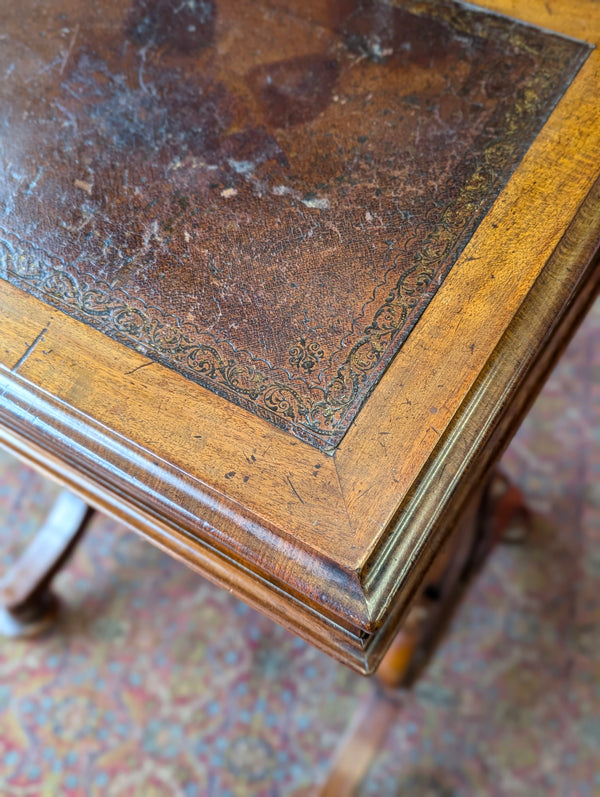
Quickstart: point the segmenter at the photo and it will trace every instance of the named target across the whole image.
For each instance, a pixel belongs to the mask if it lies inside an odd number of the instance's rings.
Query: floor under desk
[[[351,717],[371,688],[370,684],[107,519],[96,515],[86,538],[57,582],[64,604],[59,625],[41,639],[17,642],[0,638],[0,792],[7,793],[81,795],[127,795],[308,795],[326,776],[332,754]],[[499,794],[508,792],[592,795],[597,788],[597,752],[599,612],[600,464],[600,306],[598,302],[571,344],[503,460],[503,466],[523,488],[536,519],[527,545],[499,547],[469,594],[442,649],[412,695],[405,700],[357,794],[391,796],[400,793],[448,795]],[[0,457],[0,560],[4,570],[41,522],[58,488],[3,453]]]

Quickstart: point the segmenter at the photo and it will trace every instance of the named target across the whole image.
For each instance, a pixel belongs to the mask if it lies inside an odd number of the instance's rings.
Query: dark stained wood
[[[385,651],[431,565],[508,441],[598,289],[597,253],[600,236],[600,55],[594,49],[363,405],[334,452],[325,453],[261,417],[4,281],[0,285],[0,439],[15,453],[79,492],[85,500],[122,520],[183,561],[354,668],[372,673]],[[496,8],[553,31],[600,43],[600,5],[583,0],[525,4],[496,0]]]
[[[52,580],[68,560],[82,536],[91,515],[91,510],[83,500],[64,490],[59,496],[38,534],[10,569],[0,580],[0,633],[10,636],[32,636],[43,630],[52,619],[56,609],[56,601],[50,589]]]

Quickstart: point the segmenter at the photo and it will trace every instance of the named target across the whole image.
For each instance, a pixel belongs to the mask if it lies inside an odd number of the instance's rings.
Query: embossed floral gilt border
[[[440,212],[436,225],[425,226],[422,244],[410,267],[404,271],[356,342],[350,347],[334,378],[326,385],[308,381],[314,365],[322,355],[318,341],[297,340],[289,349],[290,371],[275,367],[249,352],[236,350],[230,343],[162,311],[70,265],[0,226],[0,277],[165,365],[325,451],[333,448],[339,443],[370,391],[411,330],[478,225],[589,53],[589,47],[538,31],[540,64],[532,78],[532,86],[515,95],[499,126],[503,133],[483,143],[483,155],[453,202]],[[426,1],[402,3],[411,11],[442,17],[460,31],[510,39],[511,46],[527,49],[532,36],[520,37],[522,26],[492,15],[463,11],[455,4]],[[402,242],[398,242],[396,256],[402,252]]]

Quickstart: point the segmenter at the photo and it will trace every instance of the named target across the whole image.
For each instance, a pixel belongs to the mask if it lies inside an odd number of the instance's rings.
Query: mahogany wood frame
[[[430,564],[516,428],[552,366],[593,299],[600,282],[598,247],[600,239],[600,52],[594,50],[333,455],[325,454],[5,283],[0,285],[0,441],[11,451],[80,494],[87,502],[123,521],[173,555],[345,663],[364,673],[374,671]],[[600,6],[586,0],[489,0],[477,4],[598,46],[600,42]]]

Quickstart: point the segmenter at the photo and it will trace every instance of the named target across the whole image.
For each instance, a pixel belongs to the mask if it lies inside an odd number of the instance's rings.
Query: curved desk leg
[[[0,634],[11,637],[34,636],[44,631],[55,617],[58,605],[57,600],[51,590],[52,579],[68,559],[84,531],[92,512],[85,502],[65,490],[60,494],[41,529],[22,555],[0,581]]]
[[[461,526],[432,565],[425,586],[409,611],[377,671],[375,688],[358,711],[339,747],[327,780],[319,797],[350,797],[366,772],[389,728],[398,718],[403,690],[409,689],[417,681],[440,642],[462,598],[497,541],[518,542],[526,538],[529,516],[522,493],[503,473],[495,471],[481,496]]]

